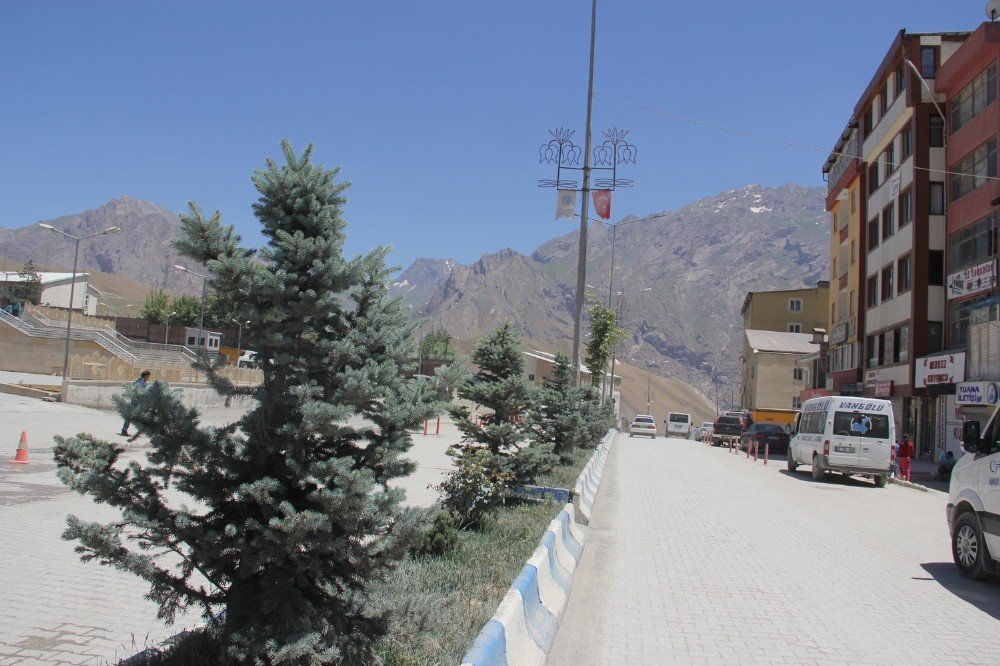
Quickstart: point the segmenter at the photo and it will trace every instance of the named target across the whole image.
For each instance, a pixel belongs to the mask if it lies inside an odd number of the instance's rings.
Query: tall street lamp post
[[[207,341],[203,339],[204,333],[204,310],[206,297],[207,283],[208,276],[199,273],[180,265],[175,265],[175,268],[181,271],[189,273],[203,280],[201,301],[200,308],[200,314],[199,333],[197,343],[199,350],[204,350],[207,356],[206,343]]]
[[[164,342],[165,345],[169,344],[169,334],[170,318],[176,314],[176,310],[171,312],[166,315],[166,326]]]
[[[42,228],[62,235],[76,242],[75,246],[68,311],[62,379],[64,384],[67,377],[71,330],[71,324],[74,301],[75,287],[75,279],[77,270],[79,247],[81,241],[101,235],[111,234],[120,231],[120,227],[114,226],[110,227],[102,231],[79,237],[73,235],[61,230],[55,228],[48,224],[39,222],[38,226]]]

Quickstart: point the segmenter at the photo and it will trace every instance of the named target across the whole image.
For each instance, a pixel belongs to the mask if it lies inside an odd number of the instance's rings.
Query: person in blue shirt
[[[141,390],[143,390],[148,386],[151,375],[151,371],[147,370],[143,370],[140,376],[133,384]],[[129,421],[125,419],[120,435],[125,437],[129,436],[128,429],[130,425]]]
[[[952,451],[948,451],[942,453],[938,461],[939,465],[938,469],[939,475],[942,481],[949,481],[951,472],[956,462],[956,460]]]

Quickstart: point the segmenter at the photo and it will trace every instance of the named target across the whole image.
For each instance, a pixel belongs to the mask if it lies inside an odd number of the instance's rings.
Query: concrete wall
[[[786,353],[765,352],[749,353],[748,373],[750,377],[743,406],[752,410],[759,409],[793,409],[793,399],[798,396],[805,385],[804,380],[794,380],[795,360],[801,355]]]
[[[115,406],[112,400],[113,396],[121,394],[130,382],[108,381],[68,380],[62,390],[62,402],[98,409],[114,410]],[[185,407],[204,408],[220,408],[225,406],[225,399],[210,388],[203,384],[170,383],[170,389],[181,390],[181,400]],[[250,407],[256,402],[248,397],[234,397],[231,402],[231,407]]]
[[[65,340],[59,339],[30,337],[5,324],[0,324],[0,370],[41,374],[61,374],[64,360]],[[105,353],[100,346],[91,341],[71,340],[70,354],[80,354]]]
[[[814,327],[827,328],[829,316],[829,285],[821,287],[767,292],[752,292],[750,306],[744,314],[744,329],[789,332],[788,324],[793,323],[800,324],[801,328],[799,332],[809,334]],[[802,309],[799,313],[790,311],[790,299],[798,299],[802,301]]]

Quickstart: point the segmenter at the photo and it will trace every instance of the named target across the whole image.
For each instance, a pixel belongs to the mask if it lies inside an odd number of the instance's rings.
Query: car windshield
[[[889,435],[889,419],[887,414],[870,414],[859,412],[843,412],[839,411],[834,413],[833,428],[833,434],[838,435],[880,439],[887,439]]]
[[[719,418],[718,423],[725,424],[734,424],[739,425],[741,422],[739,417],[734,417],[724,416]]]
[[[757,424],[756,428],[758,432],[775,433],[785,433],[783,427],[777,424]]]
[[[670,422],[676,422],[687,423],[689,420],[689,416],[685,414],[672,414],[668,417]]]
[[[655,421],[650,417],[636,417],[633,423],[646,424],[651,424]]]

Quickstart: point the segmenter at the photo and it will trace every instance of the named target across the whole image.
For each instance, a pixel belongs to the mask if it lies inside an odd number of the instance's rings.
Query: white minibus
[[[684,413],[668,412],[666,423],[666,436],[680,436],[686,438],[690,437],[692,419],[690,414]]]
[[[808,399],[803,405],[793,424],[787,463],[788,470],[794,472],[798,465],[811,465],[813,478],[818,481],[823,479],[827,472],[838,472],[846,475],[857,474],[871,477],[878,488],[886,485],[890,470],[892,446],[895,440],[895,428],[891,401],[858,397],[835,396]]]

